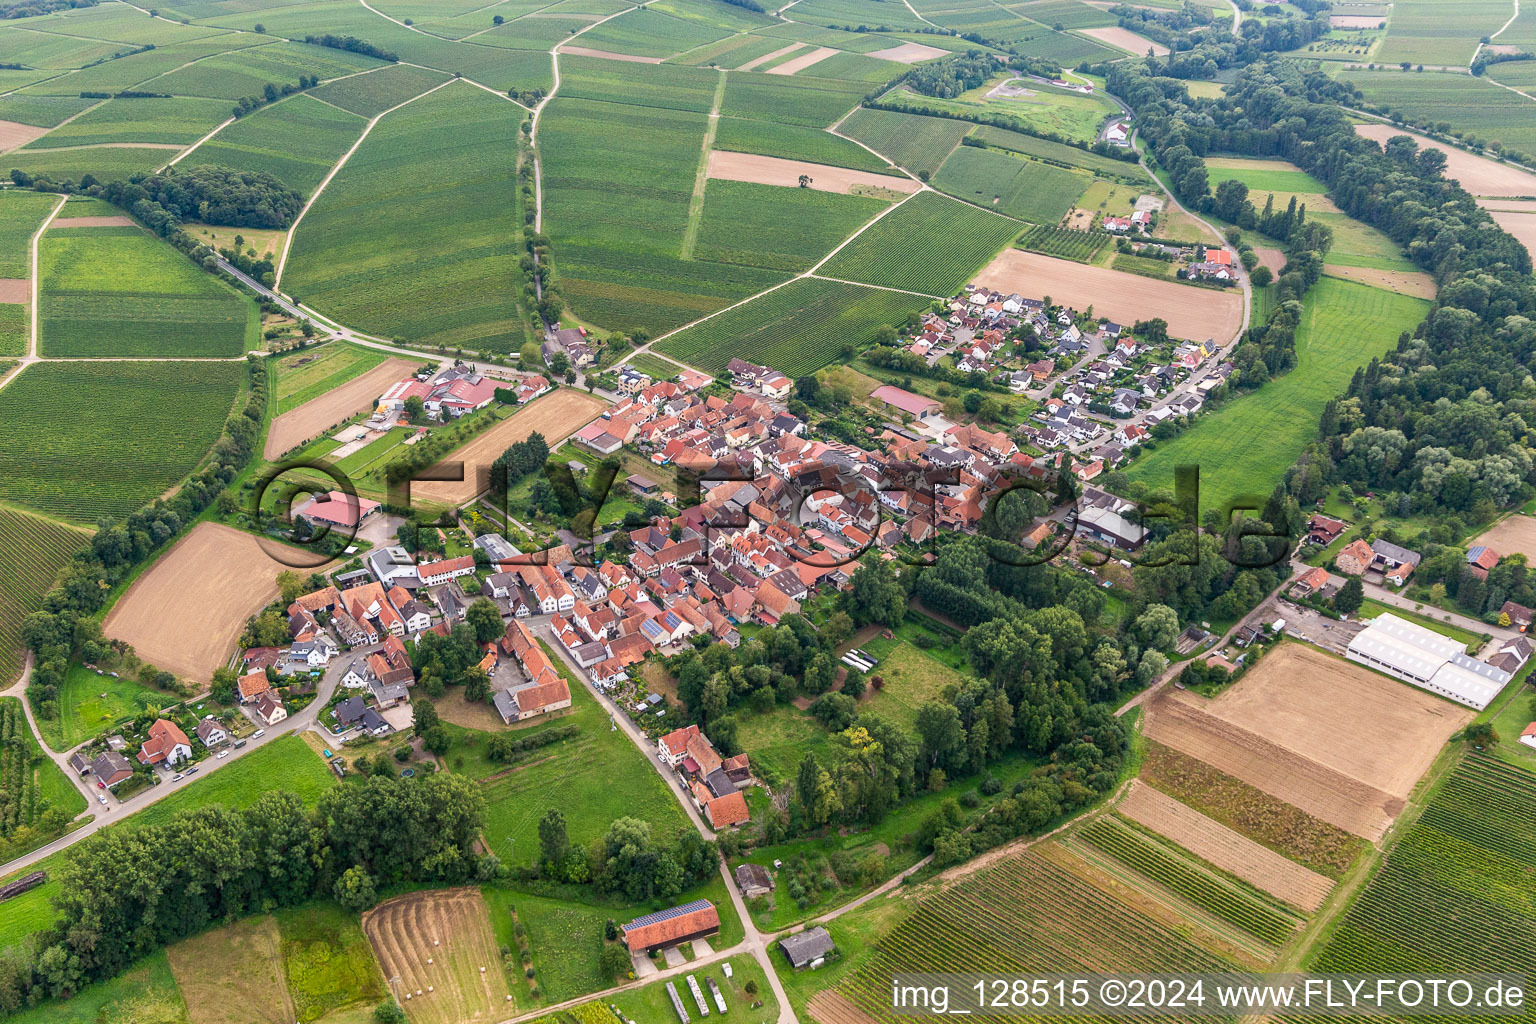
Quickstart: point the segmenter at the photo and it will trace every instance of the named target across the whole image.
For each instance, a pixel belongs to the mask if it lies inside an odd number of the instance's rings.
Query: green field
[[[168,98],[119,99],[110,100],[33,142],[29,150],[107,143],[144,143],[188,145],[196,141],[231,115],[231,104],[222,100],[172,97]]]
[[[945,161],[932,182],[935,188],[972,203],[1037,224],[1053,224],[1063,217],[1094,179],[1086,172],[1069,170],[1036,161],[1018,159],[1005,153],[969,146],[959,146]]]
[[[258,41],[256,37],[222,33],[208,38],[172,44],[88,67],[83,70],[43,81],[29,88],[23,95],[52,95],[78,98],[81,91],[113,92],[130,88],[174,70],[196,59],[252,45]]]
[[[1034,81],[1003,76],[951,99],[923,96],[904,86],[892,91],[885,99],[890,104],[942,109],[958,113],[999,118],[1026,133],[1046,134],[1085,143],[1093,142],[1106,118],[1119,110],[1108,98],[1058,89]],[[991,91],[1002,84],[1027,90],[1026,94],[1018,96],[990,95]]]
[[[1213,160],[1208,162],[1209,177],[1213,185],[1229,180],[1236,180],[1248,186],[1250,191],[1249,198],[1262,210],[1265,192],[1325,194],[1328,187],[1306,172],[1298,169],[1285,170],[1261,166],[1261,161]]]
[[[59,571],[89,539],[84,533],[48,520],[0,506],[0,559],[12,567],[0,582],[0,688],[7,687],[20,671],[22,663],[22,624],[27,614],[40,609],[42,596],[52,587]]]
[[[1303,967],[1325,973],[1523,970],[1536,943],[1536,902],[1526,881],[1536,869],[1536,775],[1485,757],[1470,753],[1433,796],[1417,821],[1388,853],[1372,879],[1345,912],[1321,948]]]
[[[1429,73],[1405,73],[1397,71],[1355,71],[1339,72],[1338,78],[1351,82],[1363,92],[1366,101],[1421,123],[1447,122],[1456,130],[1485,143],[1496,140],[1509,147],[1527,152],[1536,152],[1536,106],[1527,98],[1486,81],[1463,74]]]
[[[217,165],[272,174],[303,194],[310,195],[344,153],[355,142],[367,123],[363,118],[302,94],[262,109],[231,124],[190,154],[179,166]]]
[[[751,72],[733,72],[728,75],[727,87],[721,109],[722,115],[753,118],[819,128],[833,124],[856,107],[869,90],[867,85],[851,82],[811,78],[800,75],[785,76]],[[814,64],[805,74],[815,73]]]
[[[925,171],[935,173],[951,151],[973,129],[969,123],[943,118],[922,116],[869,108],[859,108],[838,127],[840,132],[868,146],[914,173]]]
[[[925,651],[904,640],[891,641],[877,638],[864,644],[862,649],[881,660],[871,674],[881,676],[884,685],[877,691],[867,691],[868,695],[861,702],[860,709],[900,723],[909,729],[914,727],[918,711],[925,702],[942,699],[946,687],[963,685],[965,677],[959,668],[942,660],[939,655],[960,655],[959,651]],[[963,664],[963,654],[958,660]]]
[[[42,363],[31,365],[0,393],[0,462],[11,468],[0,478],[0,498],[76,522],[94,524],[99,516],[124,516],[153,499],[192,470],[218,438],[246,371],[238,362],[170,363]]]
[[[30,278],[30,240],[59,199],[55,196],[27,191],[7,190],[0,193],[0,278]],[[21,354],[13,352],[5,352],[0,348],[0,354]]]
[[[1426,301],[1326,276],[1308,293],[1296,339],[1297,365],[1288,373],[1210,413],[1200,416],[1193,427],[1134,461],[1126,471],[1130,477],[1159,488],[1171,488],[1175,465],[1198,464],[1201,471],[1201,509],[1221,508],[1239,495],[1257,495],[1260,505],[1315,432],[1324,404],[1344,390],[1356,368],[1393,349],[1401,332],[1412,330],[1430,307]]]
[[[706,113],[648,105],[672,96],[679,105],[697,106],[695,88],[670,89],[671,77],[681,72],[710,81],[701,109],[707,111],[718,74],[689,68],[598,62],[616,66],[636,84],[634,104],[566,98],[566,85],[541,118],[539,140],[543,153],[544,225],[554,245],[555,265],[562,293],[576,314],[607,329],[644,329],[656,334],[686,323],[782,281],[783,272],[680,258],[707,120]],[[584,64],[572,60],[571,91],[609,95],[622,88],[622,80],[589,75]]]
[[[808,278],[793,282],[678,333],[659,344],[663,353],[717,375],[734,356],[771,366],[795,379],[836,360],[843,345],[861,345],[871,340],[877,327],[901,323],[911,312],[926,305],[923,299],[907,294]]]
[[[531,761],[482,784],[488,807],[484,832],[491,849],[505,861],[526,864],[536,857],[538,846],[537,823],[549,809],[559,807],[565,814],[572,844],[580,849],[604,834],[614,819],[630,815],[650,822],[658,840],[690,826],[679,804],[654,767],[622,731],[611,730],[608,713],[554,654],[546,649],[551,661],[566,678],[573,700],[572,710],[547,727],[580,726],[580,735],[545,747]],[[454,753],[450,751],[447,763],[454,768]]]
[[[888,205],[885,201],[813,190],[712,179],[705,190],[702,219],[694,255],[698,259],[790,272],[805,271]]]
[[[517,253],[509,241],[521,232],[515,172],[519,108],[485,92],[460,84],[425,97],[382,120],[296,226],[282,287],[319,310],[357,328],[390,337],[475,350],[511,351],[522,345],[523,331],[517,308]]]
[[[729,33],[728,29],[674,17],[650,7],[627,12],[584,33],[580,45],[607,51],[653,57],[666,57],[716,41]],[[545,45],[551,44],[556,40],[551,39]]]
[[[346,51],[294,42],[277,42],[212,56],[149,81],[143,87],[145,91],[164,92],[179,96],[214,98],[230,101],[261,94],[266,84],[298,86],[301,75],[316,75],[324,81],[384,66],[384,61]]]
[[[165,164],[176,153],[172,149],[141,147],[92,147],[83,149],[57,150],[16,150],[5,156],[0,164],[7,170],[20,169],[36,177],[45,177],[55,182],[78,181],[88,173],[103,181],[126,180],[136,173],[151,173]]]
[[[1070,66],[1086,61],[1091,62],[1106,59],[1120,59],[1122,51],[1108,48],[1085,37],[1057,31],[1015,13],[1010,9],[995,5],[983,8],[936,13],[929,16],[930,21],[963,35],[972,34],[1008,47],[1021,55],[1046,58]]]
[[[1391,64],[1407,61],[1417,64],[1466,66],[1471,60],[1480,38],[1498,30],[1515,11],[1514,6],[1501,0],[1461,0],[1449,5],[1431,0],[1393,0],[1386,40],[1373,56],[1377,62]]]
[[[78,97],[78,93],[67,96],[37,95],[18,93],[0,99],[0,118],[40,127],[52,127],[102,101]]]
[[[66,751],[151,707],[161,708],[177,700],[173,695],[141,684],[132,678],[115,678],[97,673],[78,664],[72,664],[59,690],[56,717],[39,719],[39,727],[49,747],[60,752]]]
[[[376,71],[323,85],[311,91],[313,97],[361,116],[371,118],[442,83],[447,77],[440,72],[406,65],[390,65]]]
[[[342,343],[334,343],[324,347],[281,356],[276,358],[277,378],[275,415],[291,410],[366,372],[389,357],[385,353]]]
[[[161,239],[135,227],[91,227],[49,230],[39,243],[40,324],[39,343],[43,356],[121,356],[234,357],[244,352],[255,314],[253,303]]]
[[[814,128],[760,120],[734,117],[721,117],[718,123],[714,149],[767,155],[889,174],[898,173],[878,157],[854,143]]]
[[[284,974],[299,1022],[330,1020],[326,1015],[348,1007],[359,1006],[359,1015],[372,1010],[387,994],[387,986],[357,915],[329,902],[316,902],[276,912],[280,932]]]
[[[820,271],[824,276],[940,296],[951,296],[1024,228],[1021,223],[927,192],[915,195],[836,254]]]
[[[1011,6],[1012,10],[1032,20],[1048,26],[1071,29],[1110,26],[1117,24],[1117,19],[1106,11],[1075,0],[1038,0],[1040,1]]]

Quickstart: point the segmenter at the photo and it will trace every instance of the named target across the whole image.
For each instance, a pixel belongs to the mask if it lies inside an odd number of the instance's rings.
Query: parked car
[[[244,739],[239,739],[233,744],[236,749],[242,748],[246,745],[247,741]]]
[[[172,781],[178,781],[182,780],[184,776],[180,772],[173,775]]]
[[[99,789],[105,789],[105,785],[104,782],[98,781],[97,784]]]
[[[189,776],[196,773],[200,769],[195,764],[187,769],[185,774]]]
[[[221,751],[216,755],[217,759],[222,759],[229,756],[230,751],[227,749]]]
[[[101,793],[102,794],[98,794],[98,799],[101,804],[106,805],[107,801],[105,794]]]
[[[264,735],[265,731],[264,729],[257,729],[252,735],[251,739],[259,739]]]

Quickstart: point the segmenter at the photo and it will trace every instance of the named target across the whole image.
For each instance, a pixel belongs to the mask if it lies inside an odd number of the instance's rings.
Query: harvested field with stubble
[[[538,399],[445,457],[443,461],[460,461],[465,464],[464,481],[415,483],[412,488],[412,499],[460,506],[488,488],[491,463],[512,444],[525,439],[536,431],[543,435],[552,450],[558,447],[562,440],[597,417],[609,404],[599,398],[570,388],[563,388]]]
[[[277,595],[276,575],[288,567],[278,563],[260,545],[256,537],[219,523],[201,522],[134,583],[110,611],[102,626],[106,636],[132,644],[141,659],[200,685],[208,683],[214,670],[225,664],[246,621]]]
[[[510,1017],[514,1010],[485,901],[478,890],[464,888],[421,892],[393,899],[365,913],[361,922],[386,978],[399,978],[398,991],[410,997],[402,1001],[413,1024],[480,1024]]]
[[[1472,717],[1471,711],[1311,648],[1291,644],[1269,654],[1260,665],[1215,699],[1204,699],[1187,691],[1162,693],[1148,705],[1147,736],[1206,762],[1347,831],[1375,841],[1401,812],[1413,788],[1448,739]]]
[[[974,278],[977,285],[1037,298],[1049,294],[1054,301],[1081,309],[1093,305],[1096,313],[1127,323],[1159,317],[1167,322],[1170,336],[1196,340],[1214,339],[1221,345],[1235,337],[1242,324],[1243,302],[1241,292],[1198,289],[1171,281],[1161,281],[1010,248],[1003,251]]]
[[[1473,196],[1516,197],[1536,195],[1536,175],[1517,167],[1475,155],[1464,150],[1442,144],[1392,124],[1356,124],[1355,131],[1360,135],[1383,144],[1393,136],[1408,135],[1421,147],[1430,147],[1440,150],[1446,157],[1445,177],[1455,179]]]
[[[1125,817],[1171,840],[1207,862],[1292,905],[1307,911],[1316,911],[1333,887],[1333,881],[1286,858],[1138,780],[1133,780],[1125,796],[1116,809]]]
[[[212,930],[167,948],[171,970],[187,1006],[187,1017],[192,1024],[289,1024],[297,1020],[282,972],[281,941],[276,918],[266,915]]]
[[[406,359],[389,359],[375,368],[329,392],[273,419],[263,448],[263,458],[270,460],[323,432],[328,428],[365,410],[392,384],[411,372],[418,364]]]

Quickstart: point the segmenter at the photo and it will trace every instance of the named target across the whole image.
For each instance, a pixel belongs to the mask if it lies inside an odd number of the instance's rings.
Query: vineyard
[[[29,365],[0,395],[0,461],[12,468],[0,480],[0,497],[75,522],[93,523],[101,516],[123,516],[147,503],[190,472],[217,440],[246,370],[239,362],[42,362]]]
[[[829,260],[820,270],[825,276],[938,296],[951,296],[1024,228],[1021,223],[931,192],[917,194],[870,227]]]
[[[88,539],[83,532],[0,506],[0,552],[9,568],[0,583],[0,688],[6,687],[21,669],[22,659],[21,627],[26,616],[40,607],[43,594],[52,586],[59,570]]]
[[[1191,858],[1118,819],[1099,818],[1085,826],[1077,835],[1082,841],[1220,919],[1273,945],[1281,945],[1296,927],[1297,919],[1254,894],[1206,869]]]
[[[858,346],[872,340],[875,330],[882,325],[897,325],[924,303],[917,296],[816,279],[800,279],[671,336],[660,344],[661,352],[718,375],[732,358],[739,357],[770,366],[795,379],[810,373],[833,361],[844,345]]]
[[[1037,848],[1011,858],[921,901],[908,919],[877,945],[857,971],[845,977],[834,992],[820,994],[811,1004],[812,1014],[826,1024],[857,1018],[838,1003],[851,1003],[867,1019],[889,1024],[906,1019],[891,1009],[891,979],[897,973],[943,972],[1056,973],[1133,971],[1139,973],[1221,971],[1229,967],[1223,960],[1051,860]]]
[[[1039,225],[1025,233],[1018,243],[1021,248],[1084,263],[1091,262],[1109,239],[1108,233],[1101,231],[1081,231],[1053,225]]]
[[[1393,849],[1308,969],[1324,972],[1416,973],[1426,971],[1527,972],[1536,955],[1536,895],[1530,882],[1536,869],[1536,776],[1483,756],[1470,756],[1454,770],[1413,827]]]

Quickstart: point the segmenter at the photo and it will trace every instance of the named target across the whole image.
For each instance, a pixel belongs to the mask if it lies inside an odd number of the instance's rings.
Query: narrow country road
[[[105,811],[91,790],[85,789],[97,814],[89,823],[33,851],[0,865],[0,878],[15,873],[79,842],[89,836],[197,781],[197,777],[185,777],[179,782],[165,781],[120,801],[109,795]],[[230,755],[224,759],[208,758],[198,764],[198,776],[204,777],[271,743],[281,737],[307,729],[318,720],[319,712],[327,705],[336,683],[322,683],[315,701],[278,725],[266,729],[262,737],[247,740],[245,748],[230,750]],[[4,694],[20,697],[26,706],[25,690],[33,665],[29,656],[21,679]],[[80,786],[81,782],[67,766],[68,751],[56,753],[48,749],[39,736],[39,743],[54,761]],[[29,706],[26,717],[36,733],[35,723]]]

